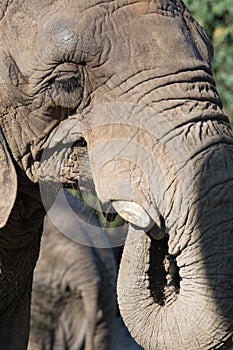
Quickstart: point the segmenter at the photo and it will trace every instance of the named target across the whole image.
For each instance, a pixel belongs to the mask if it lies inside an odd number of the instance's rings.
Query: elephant
[[[95,349],[104,350],[109,350],[113,325],[116,314],[116,264],[114,254],[112,249],[97,248],[80,244],[68,238],[55,226],[47,214],[44,221],[44,226],[40,254],[34,274],[31,310],[31,324],[28,350],[67,350],[90,349],[93,343]],[[67,193],[68,200],[73,210],[82,212],[82,217],[88,218],[91,214],[75,197]],[[72,229],[91,241],[85,227],[80,220],[80,225],[75,225]],[[57,216],[61,218],[65,208],[58,202],[55,209],[51,208]],[[98,223],[93,215],[91,218],[92,224],[98,226]],[[68,221],[64,224],[68,226],[73,224]]]
[[[181,0],[2,0],[0,6],[0,173],[0,264],[1,268],[0,283],[0,348],[6,350],[26,350],[28,341],[30,317],[30,304],[33,273],[38,257],[44,216],[63,187],[76,186],[83,197],[90,192],[100,200],[103,212],[117,213],[129,224],[119,271],[117,292],[120,311],[127,327],[134,338],[145,350],[197,350],[230,349],[233,341],[233,214],[233,136],[228,117],[224,113],[212,73],[213,48],[207,35],[193,18]],[[113,245],[122,244],[121,239],[113,233]]]

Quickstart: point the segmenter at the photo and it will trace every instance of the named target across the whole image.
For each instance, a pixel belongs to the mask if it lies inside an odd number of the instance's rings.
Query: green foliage
[[[218,91],[222,99],[225,111],[230,118],[232,124],[233,126],[233,5],[232,0],[183,0],[186,5],[194,17],[207,32],[211,39],[215,50],[215,54],[213,64],[213,69]]]
[[[90,192],[85,192],[79,193],[76,189],[72,189],[68,188],[70,189],[66,189],[72,196],[77,198],[77,200],[81,201],[87,209],[88,207],[94,216],[95,215],[99,223],[100,227],[102,227],[106,229],[106,230],[118,227],[122,227],[124,224],[124,220],[118,215],[114,215],[112,220],[110,222],[103,213],[101,205],[99,199]]]

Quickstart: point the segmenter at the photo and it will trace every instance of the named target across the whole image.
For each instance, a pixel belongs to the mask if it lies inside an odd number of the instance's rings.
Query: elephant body
[[[28,341],[30,316],[30,301],[33,272],[38,257],[44,216],[63,187],[76,186],[82,195],[90,192],[99,197],[103,212],[116,212],[130,224],[118,279],[118,298],[123,319],[134,338],[147,350],[203,350],[228,349],[232,346],[233,330],[233,275],[231,267],[233,263],[233,134],[227,117],[224,113],[212,74],[213,47],[205,32],[195,21],[181,0],[13,0],[0,3],[0,189],[0,294],[0,348],[6,350],[26,350]]]
[[[40,255],[34,274],[31,314],[31,326],[29,344],[29,349],[33,350],[52,349],[56,350],[89,349],[92,343],[95,349],[109,350],[112,326],[116,312],[116,264],[112,249],[96,248],[91,246],[83,245],[69,239],[53,225],[48,215],[45,219]],[[69,202],[73,210],[82,210],[82,217],[88,218],[91,214],[89,210],[82,208],[81,203],[75,203],[75,198],[70,197]],[[84,235],[90,242],[89,232],[85,232],[80,220],[80,225],[73,228],[78,231],[79,236]],[[59,204],[56,208],[56,215],[60,217],[64,208]],[[67,227],[73,223],[67,222]],[[91,220],[94,225],[94,217]]]

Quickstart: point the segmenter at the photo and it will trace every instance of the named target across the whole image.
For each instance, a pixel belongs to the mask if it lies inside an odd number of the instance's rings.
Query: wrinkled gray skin
[[[102,0],[14,0],[1,2],[0,43],[0,124],[1,128],[0,169],[1,180],[0,195],[1,259],[0,348],[8,350],[25,350],[28,338],[30,297],[33,270],[37,260],[44,212],[40,197],[38,181],[40,168],[45,182],[56,176],[56,171],[50,170],[51,164],[62,167],[63,150],[58,151],[58,144],[77,141],[77,151],[63,167],[61,181],[81,180],[83,188],[93,187],[88,178],[88,168],[80,157],[89,152],[91,171],[98,196],[103,203],[113,202],[119,213],[131,222],[127,240],[138,237],[133,243],[125,245],[118,284],[118,297],[123,318],[132,335],[147,350],[192,350],[229,349],[233,335],[233,224],[233,138],[229,122],[223,111],[211,73],[212,47],[205,33],[191,17],[181,1],[169,0]],[[46,148],[50,150],[44,158],[44,166],[42,170],[41,152]],[[130,202],[128,212],[122,209],[122,201]],[[116,115],[112,103],[119,103]],[[87,150],[81,140],[81,136],[87,141]],[[155,225],[151,231],[146,230],[154,221]],[[135,145],[143,146],[144,155]],[[53,133],[56,142],[49,143]],[[122,111],[124,105],[133,104]],[[130,156],[123,153],[132,150]],[[105,103],[102,111],[99,105]],[[103,158],[107,164],[100,164]]]
[[[31,311],[31,322],[29,344],[29,350],[73,350],[90,349],[93,343],[95,349],[104,350],[109,350],[113,323],[116,312],[116,267],[114,255],[112,249],[95,248],[77,243],[69,239],[56,228],[47,215],[45,219],[40,255],[34,274]],[[92,238],[87,230],[88,226],[81,225],[90,217],[90,211],[83,209],[82,204],[75,204],[75,198],[70,198],[69,203],[74,211],[80,210],[80,225],[76,225],[77,236],[85,238],[90,245]],[[56,209],[56,215],[60,218],[64,209],[62,204],[57,204]],[[92,216],[90,224],[98,226],[98,222]],[[72,223],[67,220],[67,229]]]

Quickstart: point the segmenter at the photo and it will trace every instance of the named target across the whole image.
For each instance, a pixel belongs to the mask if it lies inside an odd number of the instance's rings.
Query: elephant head
[[[222,105],[212,76],[211,65],[213,50],[207,35],[191,16],[181,0],[113,0],[42,0],[14,0],[1,5],[0,71],[1,81],[1,147],[0,151],[1,175],[7,184],[1,190],[3,201],[1,205],[1,237],[4,249],[17,248],[19,262],[25,250],[31,257],[30,274],[28,266],[20,265],[21,271],[26,270],[20,285],[28,285],[38,252],[38,240],[43,214],[41,202],[52,188],[40,192],[38,183],[47,184],[50,180],[67,183],[78,181],[82,192],[93,187],[104,206],[114,208],[129,224],[129,230],[121,264],[118,288],[120,308],[127,326],[134,337],[146,350],[163,349],[227,349],[232,344],[233,328],[233,275],[231,268],[233,261],[232,171],[233,157],[233,138],[228,119],[222,111]],[[4,251],[5,266],[10,258]]]

